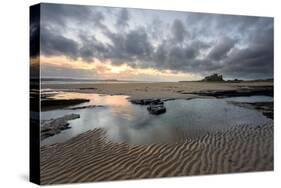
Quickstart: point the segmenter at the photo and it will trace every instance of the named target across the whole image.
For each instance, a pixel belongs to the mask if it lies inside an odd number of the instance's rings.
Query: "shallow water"
[[[48,138],[42,141],[41,145],[51,144],[65,141],[86,131],[96,128],[105,128],[108,138],[115,142],[126,142],[132,144],[140,144],[163,143],[175,142],[181,140],[182,136],[191,138],[205,135],[208,132],[213,132],[236,125],[241,125],[250,124],[254,126],[260,125],[272,121],[266,117],[260,112],[252,109],[247,109],[230,104],[228,101],[253,102],[272,101],[272,97],[259,96],[247,97],[235,97],[224,99],[209,99],[173,100],[165,102],[167,112],[160,115],[152,115],[148,113],[146,106],[136,105],[132,104],[127,100],[128,96],[90,94],[80,93],[60,92],[53,97],[58,98],[85,98],[90,99],[90,102],[81,104],[75,106],[94,105],[102,105],[106,106],[89,109],[71,110],[64,109],[41,112],[41,118],[42,120],[60,117],[67,114],[74,113],[80,114],[80,118],[69,121],[71,128],[63,131],[59,134]]]
[[[252,96],[248,97],[233,97],[225,98],[226,101],[242,102],[247,102],[251,103],[258,102],[271,102],[273,101],[273,97],[267,96]]]

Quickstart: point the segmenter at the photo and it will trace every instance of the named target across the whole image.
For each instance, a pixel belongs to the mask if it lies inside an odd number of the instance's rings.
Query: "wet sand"
[[[131,97],[131,99],[137,99],[156,98],[167,99],[174,98],[179,99],[194,98],[199,96],[191,94],[189,93],[195,93],[203,91],[208,91],[212,90],[217,91],[223,91],[227,90],[240,89],[244,87],[261,86],[273,86],[273,82],[242,82],[238,83],[222,82],[171,82],[149,83],[95,83],[91,84],[87,83],[75,84],[44,84],[40,87],[43,89],[47,88],[54,89],[68,89],[69,91],[73,91],[87,93],[109,94],[112,95],[127,95]]]
[[[238,125],[224,131],[213,134],[209,134],[197,139],[188,139],[183,137],[182,141],[172,144],[134,145],[129,145],[125,143],[114,143],[107,139],[105,135],[105,131],[101,129],[97,129],[83,133],[71,139],[67,142],[41,147],[41,184],[53,184],[98,181],[103,181],[163,177],[228,173],[273,170],[273,125],[269,124],[256,127],[252,127],[247,125]]]
[[[95,129],[81,134],[65,142],[41,147],[41,184],[52,184],[117,180],[179,176],[213,174],[273,170],[273,124],[268,124],[255,127],[248,125],[238,125],[226,130],[215,133],[208,133],[203,137],[192,139],[182,134],[179,142],[170,144],[132,145],[125,143],[115,143],[111,141],[106,137],[105,130],[101,129]],[[184,93],[214,90],[217,91],[232,90],[236,88],[256,86],[273,86],[272,82],[215,83],[190,82],[184,83],[125,83],[103,84],[87,84],[43,85],[43,88],[60,89],[68,89],[71,91],[117,95],[120,94],[129,96],[134,99],[157,98],[165,99],[178,98],[193,98],[198,96]]]

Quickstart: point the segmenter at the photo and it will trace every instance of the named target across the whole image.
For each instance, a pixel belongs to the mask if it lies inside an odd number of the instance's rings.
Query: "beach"
[[[272,17],[265,17],[200,13],[179,11],[100,7],[42,3],[32,7],[33,13],[30,20],[30,152],[31,159],[30,172],[31,181],[42,185],[170,177],[221,174],[247,172],[270,171],[274,170],[274,70],[274,21]],[[40,159],[36,156],[40,152]]]
[[[45,89],[47,88],[52,89],[73,91],[77,91],[85,93],[96,93],[114,95],[128,95],[132,99],[158,98],[164,99],[168,99],[193,98],[198,96],[191,93],[195,93],[194,92],[214,90],[217,91],[231,90],[235,90],[247,87],[254,87],[273,86],[273,82],[242,82],[238,83],[220,82],[197,82],[167,82],[141,83],[137,82],[121,83],[97,83],[61,84],[42,84],[40,89]]]
[[[45,146],[41,148],[41,184],[71,183],[97,181],[106,181],[117,180],[179,176],[229,173],[233,173],[257,171],[264,171],[273,170],[273,125],[264,125],[259,128],[250,128],[246,126],[234,127],[226,131],[211,135],[207,135],[197,140],[186,139],[181,142],[173,144],[153,145],[136,145],[132,146],[125,143],[113,143],[104,137],[104,132],[100,129],[90,131],[82,134],[64,143],[50,146]]]
[[[213,131],[206,131],[199,136],[195,137],[191,137],[183,132],[179,131],[177,133],[178,138],[175,142],[142,144],[136,143],[131,143],[124,141],[115,141],[109,138],[106,133],[107,130],[102,128],[96,128],[82,133],[64,142],[57,143],[41,146],[41,156],[40,160],[41,172],[41,184],[51,184],[117,180],[166,177],[212,174],[232,173],[273,170],[273,121],[270,120],[265,123],[259,122],[254,126],[250,124],[240,122],[230,127]],[[183,99],[187,101],[191,99],[202,98],[215,98],[211,95],[218,91],[238,91],[243,90],[242,94],[246,96],[258,93],[263,93],[273,86],[273,82],[245,82],[235,83],[219,82],[215,83],[201,82],[181,82],[167,83],[124,83],[62,84],[42,84],[41,89],[50,89],[58,91],[83,93],[90,94],[92,93],[104,95],[127,95],[129,100],[149,99],[174,100]],[[250,108],[244,106],[239,103],[239,108]],[[225,97],[223,92],[220,97]],[[110,123],[114,126],[114,122]]]

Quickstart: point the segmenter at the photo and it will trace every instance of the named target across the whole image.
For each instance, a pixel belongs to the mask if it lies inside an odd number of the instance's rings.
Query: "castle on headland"
[[[223,75],[215,73],[216,74],[209,75],[211,76],[207,76],[201,81],[215,82],[220,82],[224,81],[223,76]]]

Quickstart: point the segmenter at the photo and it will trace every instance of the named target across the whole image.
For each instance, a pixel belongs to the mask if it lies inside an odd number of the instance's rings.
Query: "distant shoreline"
[[[51,89],[58,90],[71,91],[85,93],[93,93],[115,95],[125,95],[130,96],[131,99],[145,99],[150,98],[171,99],[186,99],[193,98],[198,96],[191,93],[195,93],[209,91],[221,91],[238,90],[242,88],[257,87],[273,87],[273,82],[269,81],[265,82],[260,81],[260,82],[202,82],[195,81],[191,82],[153,82],[149,83],[145,82],[135,82],[123,83],[119,82],[113,83],[108,82],[100,83],[75,83],[61,84],[55,83],[50,84],[46,83],[41,85],[41,89]]]
[[[263,79],[231,79],[220,81],[205,81],[201,79],[202,80],[187,80],[171,81],[151,80],[152,81],[144,80],[128,80],[108,79],[86,79],[64,78],[40,78],[41,83],[45,84],[47,82],[53,82],[72,83],[100,83],[107,83],[105,82],[114,83],[164,83],[168,83],[195,82],[239,82],[273,82],[274,80],[273,78]],[[31,78],[31,80],[38,80],[38,78]]]

